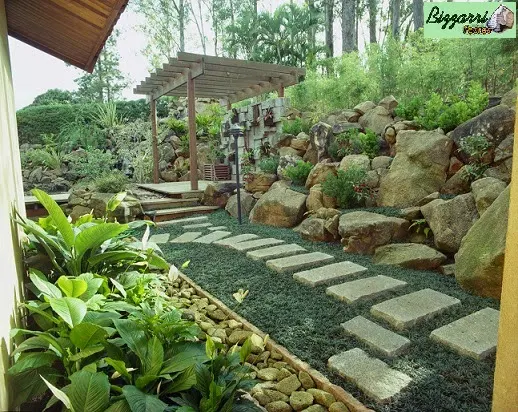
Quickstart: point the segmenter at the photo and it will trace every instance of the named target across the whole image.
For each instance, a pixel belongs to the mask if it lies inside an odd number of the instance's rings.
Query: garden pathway
[[[396,332],[407,330],[429,319],[437,317],[462,303],[460,300],[437,291],[427,288],[405,294],[373,305],[366,316],[380,319],[393,330],[388,329],[363,316],[357,316],[341,324],[345,333],[364,343],[370,348],[372,355],[357,347],[334,355],[328,361],[328,367],[354,384],[369,397],[380,403],[386,403],[410,384],[412,380],[408,375],[392,368],[375,355],[379,354],[393,358],[400,356],[412,345],[411,341]],[[194,242],[230,248],[243,252],[250,260],[265,261],[266,266],[279,274],[292,273],[295,280],[310,287],[329,284],[325,293],[351,306],[356,302],[370,300],[387,292],[407,288],[408,283],[386,276],[369,276],[367,268],[349,261],[333,262],[334,256],[319,252],[310,252],[295,243],[285,244],[280,239],[262,238],[254,234],[233,235],[223,227],[212,227],[205,216],[200,219],[196,218],[182,219],[183,227],[187,231],[169,242],[184,243]],[[496,348],[499,311],[491,308],[485,308],[431,331],[430,338],[461,355],[480,360],[494,353]],[[153,235],[149,240],[158,243],[168,242],[168,235]],[[366,275],[362,278],[337,284],[350,277]],[[208,229],[209,233],[202,236],[202,229]]]

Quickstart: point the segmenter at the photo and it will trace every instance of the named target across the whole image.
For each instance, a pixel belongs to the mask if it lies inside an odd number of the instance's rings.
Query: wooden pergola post
[[[284,93],[284,85],[281,84],[278,90],[278,97],[283,98],[285,96]]]
[[[518,245],[516,241],[518,234],[518,164],[516,160],[513,165],[511,184],[510,199],[504,268],[501,297],[500,314],[494,383],[492,412],[518,412],[518,334],[517,330],[518,320]],[[513,153],[518,156],[518,141],[515,139]],[[515,136],[518,136],[518,118],[515,124]]]
[[[153,161],[153,181],[155,184],[159,183],[159,158],[157,138],[157,121],[156,100],[152,98],[150,100],[151,123],[152,125],[152,139]]]
[[[190,174],[191,190],[198,190],[198,167],[197,162],[196,127],[195,98],[195,85],[190,68],[188,72],[187,85],[188,109],[189,142],[190,164]]]

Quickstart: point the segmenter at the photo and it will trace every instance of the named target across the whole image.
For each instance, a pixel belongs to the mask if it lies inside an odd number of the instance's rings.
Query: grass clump
[[[304,185],[311,170],[313,166],[310,162],[306,162],[301,160],[299,160],[295,165],[289,166],[284,169],[285,176],[289,178],[295,185]]]
[[[117,170],[107,173],[103,174],[102,176],[95,180],[95,188],[98,192],[105,193],[117,193],[125,191],[128,185],[129,181],[127,177],[122,171]]]
[[[353,166],[345,170],[338,170],[337,175],[328,174],[325,180],[322,184],[322,190],[325,195],[336,198],[338,206],[344,208],[349,208],[360,205],[361,202],[368,197],[368,189],[365,185],[366,173],[363,169]]]
[[[279,164],[279,157],[277,156],[270,156],[264,158],[260,160],[258,166],[260,170],[266,173],[272,174],[276,174]]]
[[[288,134],[296,136],[302,132],[309,134],[310,129],[311,125],[310,121],[306,119],[296,118],[292,120],[284,120],[282,123],[282,132]]]

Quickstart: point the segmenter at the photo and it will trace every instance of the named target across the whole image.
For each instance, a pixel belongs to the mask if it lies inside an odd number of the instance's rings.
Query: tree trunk
[[[234,5],[234,1],[232,0],[230,0],[230,11],[231,25],[234,26],[235,22]],[[237,52],[235,46],[236,43],[235,38],[235,34],[236,33],[232,32],[232,41],[233,49],[232,56],[235,60],[237,57]]]
[[[310,46],[311,49],[314,50],[316,45],[316,25],[312,24],[309,28],[308,37],[308,42]],[[313,20],[315,17],[317,13],[314,0],[307,0],[308,7],[311,20]]]
[[[346,53],[351,52],[355,50],[355,24],[356,20],[355,15],[355,0],[342,0],[342,51]]]
[[[185,19],[186,21],[185,5],[184,0],[179,0],[178,16],[180,41],[180,51],[183,52],[185,51]]]
[[[413,10],[414,30],[416,31],[419,29],[424,27],[424,17],[423,4],[423,0],[413,0]]]
[[[392,0],[392,35],[395,39],[399,39],[400,29],[400,18],[401,4],[401,0]]]
[[[334,16],[333,11],[334,13],[334,0],[325,0],[324,6],[325,8],[325,39],[326,53],[326,57],[329,58],[333,57],[334,53],[333,27]]]
[[[376,37],[376,28],[377,6],[377,0],[368,0],[369,20],[369,42],[371,43],[375,43],[377,42]]]

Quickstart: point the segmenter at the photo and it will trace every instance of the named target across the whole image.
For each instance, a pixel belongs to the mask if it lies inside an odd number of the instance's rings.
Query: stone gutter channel
[[[257,378],[262,381],[252,389],[251,393],[258,402],[270,412],[298,411],[317,412],[325,411],[336,412],[373,412],[373,410],[366,407],[349,393],[342,388],[332,383],[321,373],[289,352],[285,347],[268,338],[264,353],[269,352],[276,355],[276,360],[284,362],[297,374],[292,374],[284,368],[280,367],[276,378],[268,380]],[[225,315],[225,321],[233,320],[241,324],[243,330],[253,333],[264,339],[266,334],[255,326],[226,306],[223,302],[204,290],[185,274],[180,273],[178,280],[187,284],[201,299],[205,298]],[[305,382],[301,382],[300,377],[306,377]],[[269,371],[275,372],[273,368],[267,367]],[[262,358],[260,353],[256,359]],[[285,378],[279,379],[286,374]],[[312,379],[307,379],[308,375]],[[275,379],[280,381],[275,383]]]

